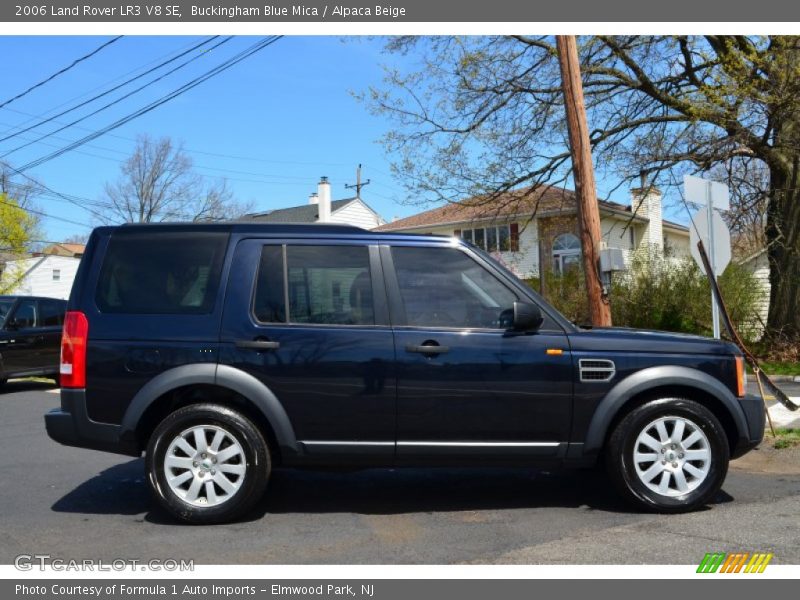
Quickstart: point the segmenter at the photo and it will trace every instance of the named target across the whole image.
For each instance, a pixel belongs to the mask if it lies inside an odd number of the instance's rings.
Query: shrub
[[[691,258],[666,258],[645,253],[634,255],[628,271],[613,274],[610,295],[612,319],[615,326],[619,326],[689,333],[711,336],[713,330],[711,312],[711,294],[709,282]],[[738,264],[732,263],[719,279],[722,294],[734,325],[745,339],[752,337],[756,329],[760,290],[752,273]],[[589,323],[583,272],[579,269],[572,269],[563,275],[545,273],[546,298],[569,319],[579,324]],[[535,289],[539,290],[539,278],[531,278],[528,283]]]

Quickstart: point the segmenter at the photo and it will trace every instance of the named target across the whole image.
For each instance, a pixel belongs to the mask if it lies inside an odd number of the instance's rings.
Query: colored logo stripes
[[[738,553],[728,554],[721,552],[707,553],[697,568],[697,573],[763,573],[769,563],[773,557],[773,553]]]

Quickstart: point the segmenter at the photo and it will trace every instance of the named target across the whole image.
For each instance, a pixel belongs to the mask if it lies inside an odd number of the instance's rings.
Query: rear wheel
[[[658,512],[683,512],[693,510],[708,503],[717,494],[726,476],[729,462],[729,445],[724,429],[717,418],[706,407],[692,400],[675,398],[666,398],[649,402],[635,409],[623,418],[611,434],[606,452],[606,465],[613,481],[624,496],[641,507]]]
[[[213,404],[197,404],[182,408],[169,415],[158,426],[151,437],[146,454],[146,468],[149,487],[159,504],[178,519],[193,523],[210,523],[230,521],[245,514],[263,495],[271,469],[270,453],[264,437],[255,425],[243,415],[226,407]]]

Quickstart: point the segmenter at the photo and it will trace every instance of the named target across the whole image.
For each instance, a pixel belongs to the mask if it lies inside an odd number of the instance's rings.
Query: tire
[[[157,427],[148,441],[145,464],[148,486],[159,505],[180,521],[197,524],[221,523],[234,520],[246,514],[263,496],[271,470],[271,459],[268,446],[262,433],[247,417],[229,408],[209,403],[203,403],[183,407],[170,414]]]
[[[722,425],[712,412],[702,405],[689,399],[665,398],[651,401],[634,409],[622,419],[612,432],[607,445],[605,455],[607,470],[615,486],[625,498],[639,507],[653,512],[672,513],[688,512],[703,506],[713,499],[721,487],[726,476],[730,457],[728,440]]]

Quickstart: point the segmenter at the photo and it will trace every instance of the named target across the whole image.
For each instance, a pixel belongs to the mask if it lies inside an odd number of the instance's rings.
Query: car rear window
[[[144,314],[207,314],[213,311],[228,238],[226,232],[188,232],[151,234],[128,233],[111,237],[100,274],[96,298],[98,308],[105,313]]]

